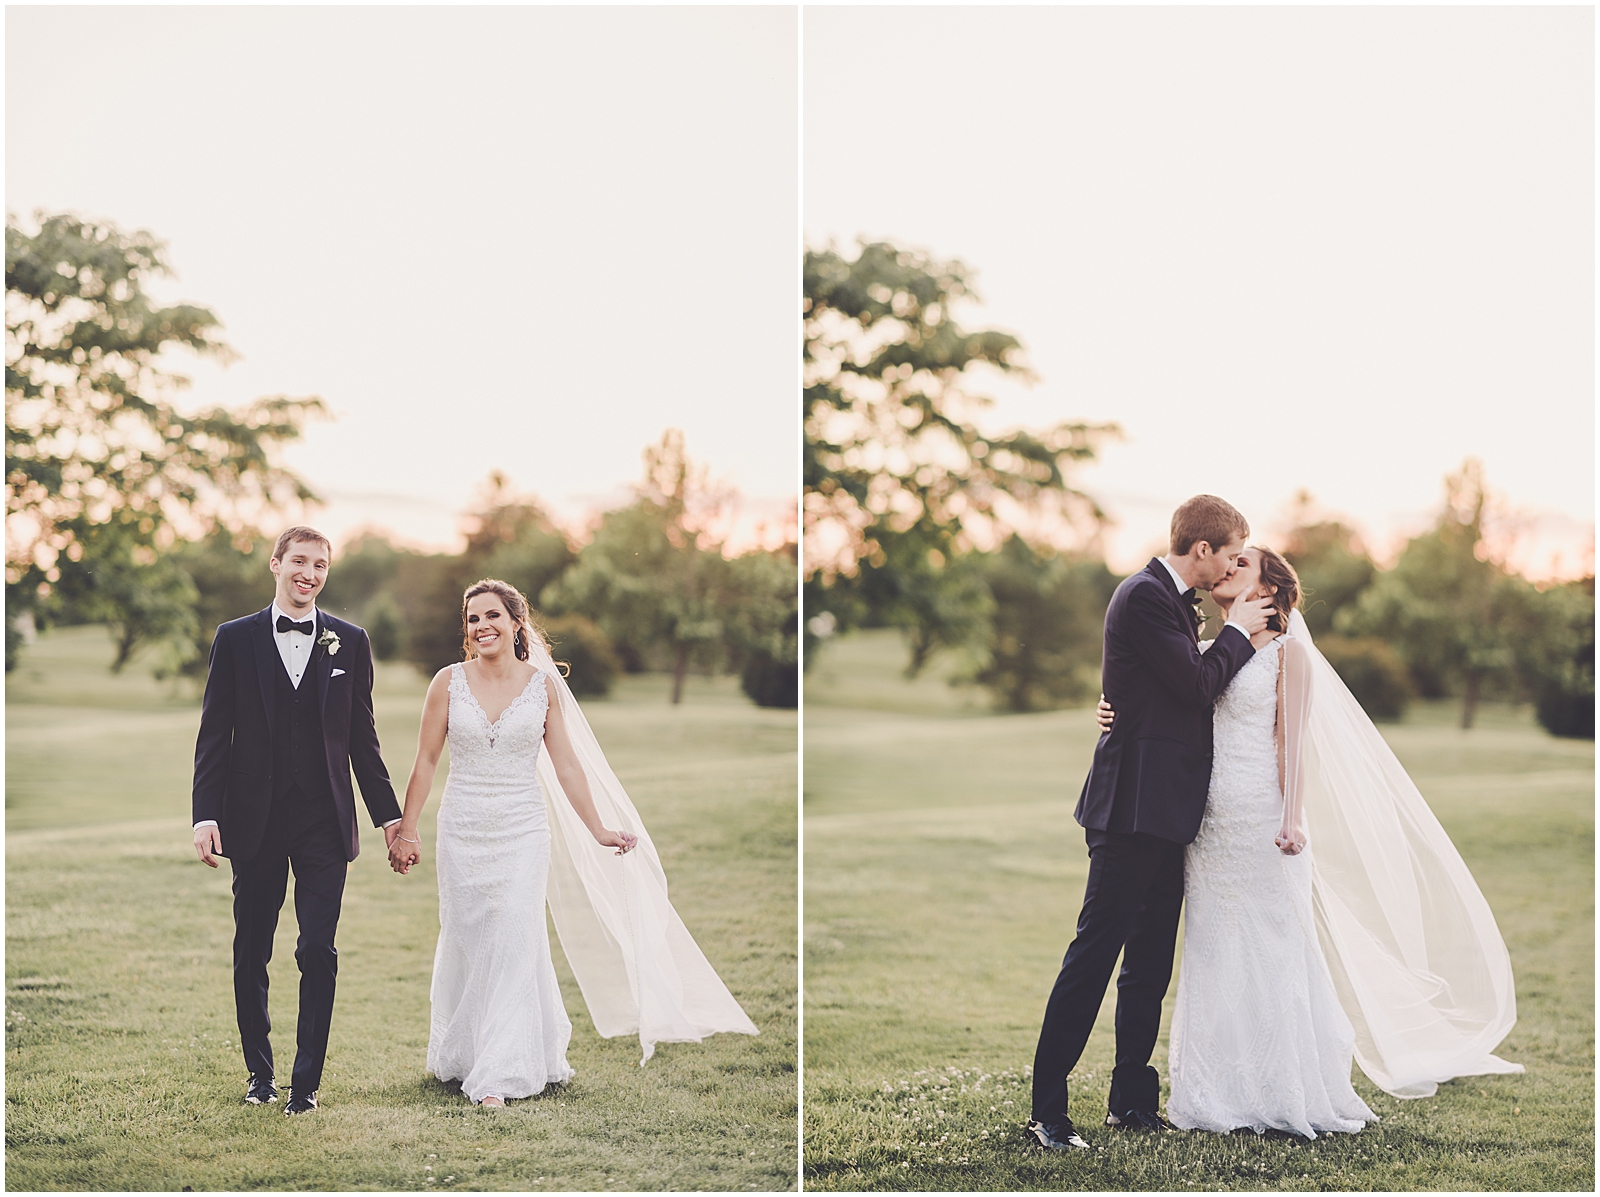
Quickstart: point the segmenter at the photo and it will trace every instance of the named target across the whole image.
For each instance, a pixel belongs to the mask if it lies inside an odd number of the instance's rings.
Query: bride
[[[1378,1087],[1401,1099],[1431,1096],[1440,1082],[1456,1076],[1523,1071],[1491,1054],[1516,1021],[1510,959],[1488,906],[1450,840],[1382,737],[1313,643],[1299,610],[1300,588],[1294,569],[1273,550],[1252,546],[1239,556],[1236,572],[1210,592],[1224,608],[1241,598],[1271,597],[1275,610],[1267,629],[1251,639],[1258,652],[1236,675],[1213,709],[1214,761],[1205,814],[1185,861],[1185,934],[1169,1050],[1169,1120],[1180,1128],[1224,1132],[1243,1127],[1299,1133],[1356,1132],[1376,1117],[1351,1087],[1351,1056]],[[1109,728],[1114,712],[1101,700],[1100,723]]]
[[[460,1081],[464,1095],[488,1108],[531,1096],[574,1075],[565,1057],[571,1031],[553,966],[544,912],[547,898],[561,942],[600,1036],[638,1033],[646,1061],[658,1042],[698,1041],[717,1031],[758,1032],[698,948],[667,899],[665,878],[653,844],[530,618],[527,600],[508,583],[486,578],[465,590],[462,609],[464,661],[439,671],[429,686],[399,832],[390,849],[390,866],[403,874],[421,859],[420,817],[447,739],[452,759],[437,819],[440,928],[432,982],[428,1068],[440,1081]]]

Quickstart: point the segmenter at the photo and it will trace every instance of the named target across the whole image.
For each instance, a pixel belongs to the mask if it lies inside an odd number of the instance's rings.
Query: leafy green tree
[[[326,584],[318,599],[318,605],[324,610],[367,627],[376,617],[376,607],[387,602],[394,617],[399,619],[399,610],[391,595],[403,560],[417,555],[409,550],[396,545],[380,532],[366,530],[345,543],[334,545],[332,561]]]
[[[1595,732],[1595,610],[1594,577],[1590,577],[1550,588],[1538,596],[1536,629],[1520,641],[1520,666],[1535,700],[1537,719],[1553,736],[1593,739]]]
[[[404,628],[400,612],[397,605],[389,594],[383,593],[378,596],[370,606],[366,624],[374,656],[377,660],[386,662],[395,660],[400,656],[404,643]]]
[[[685,680],[692,665],[713,670],[724,656],[726,596],[731,584],[729,564],[705,530],[722,500],[706,481],[705,471],[689,462],[680,432],[670,429],[660,444],[646,450],[646,474],[631,505],[604,514],[591,542],[583,547],[574,566],[543,592],[540,603],[556,613],[577,613],[592,617],[632,665],[649,661],[658,645],[664,649],[673,678],[671,702],[681,702]]]
[[[622,668],[609,640],[595,623],[579,615],[566,615],[546,620],[544,630],[551,645],[553,660],[567,667],[566,681],[573,693],[580,697],[600,697],[609,692]]]
[[[954,309],[977,300],[968,267],[884,242],[863,242],[853,260],[831,248],[806,250],[804,265],[803,519],[807,549],[805,599],[808,617],[831,612],[840,628],[861,621],[891,622],[908,632],[914,674],[940,644],[964,643],[985,627],[984,590],[951,564],[975,545],[974,532],[994,538],[1023,519],[1093,529],[1104,519],[1095,501],[1070,483],[1072,467],[1090,459],[1116,426],[1067,421],[1042,431],[983,432],[974,417],[989,402],[974,390],[984,370],[1030,379],[1017,337],[994,329],[970,331],[960,325]]]
[[[484,572],[480,576],[496,577],[516,586],[536,604],[540,593],[575,563],[577,555],[565,533],[557,527],[538,503],[514,495],[506,478],[498,472],[490,474],[486,496],[474,516],[464,555]]]
[[[1422,692],[1456,689],[1463,698],[1461,727],[1470,728],[1486,690],[1515,690],[1518,680],[1518,642],[1536,623],[1534,587],[1496,561],[1484,539],[1484,521],[1489,495],[1480,464],[1469,459],[1459,472],[1447,478],[1447,502],[1435,528],[1410,540],[1393,569],[1379,574],[1354,604],[1341,612],[1334,625],[1344,634],[1375,636],[1388,642],[1405,662]]]
[[[402,637],[404,658],[428,678],[443,667],[462,660],[461,597],[469,585],[483,576],[463,554],[417,554],[404,556],[397,562],[391,596],[400,610],[404,632]]]
[[[218,526],[204,537],[179,543],[166,558],[189,577],[195,589],[193,643],[182,671],[191,676],[203,676],[208,667],[209,653],[216,629],[222,623],[258,611],[272,601],[275,583],[268,564],[276,537],[249,530],[237,534]]]
[[[1090,699],[1099,691],[1104,612],[1119,580],[1100,560],[1038,551],[1014,534],[994,553],[968,557],[982,562],[982,577],[993,600],[992,630],[971,679],[990,691],[997,707],[1016,712],[1050,709]]]
[[[773,551],[754,550],[729,560],[729,593],[724,599],[727,640],[738,669],[744,693],[760,707],[795,709],[799,701],[797,546],[791,543]]]
[[[402,612],[404,655],[426,675],[462,659],[460,615],[462,593],[473,583],[485,577],[496,577],[519,588],[537,609],[541,593],[565,572],[576,558],[571,544],[536,501],[514,495],[504,475],[491,473],[475,510],[469,517],[467,544],[461,554],[423,556],[397,551],[389,593]]]
[[[1332,632],[1338,612],[1351,605],[1373,581],[1378,571],[1356,532],[1340,521],[1314,517],[1312,496],[1302,490],[1298,495],[1295,523],[1281,548],[1284,556],[1295,569],[1301,581],[1303,593],[1302,612],[1313,638],[1317,640]]]
[[[10,618],[24,611],[39,614],[69,565],[81,567],[77,588],[116,629],[118,662],[125,662],[142,639],[182,637],[186,616],[158,614],[153,604],[184,602],[186,592],[171,567],[159,561],[185,531],[225,518],[242,527],[239,513],[312,497],[304,482],[271,460],[274,447],[298,437],[305,418],[323,409],[320,399],[264,398],[236,412],[217,407],[186,415],[174,401],[188,380],[166,369],[164,355],[179,350],[225,362],[232,357],[211,310],[190,304],[157,306],[143,289],[149,279],[169,273],[163,244],[150,235],[66,214],[38,214],[32,235],[8,213],[6,231],[6,599]]]
[[[162,654],[156,670],[161,677],[178,672],[194,655],[197,626],[195,605],[199,596],[192,579],[169,554],[145,561],[135,559],[138,542],[115,525],[86,526],[75,543],[84,549],[81,558],[68,560],[58,574],[56,589],[60,601],[73,607],[84,621],[106,623],[116,649],[109,669],[119,674],[140,646],[157,646]]]
[[[1375,637],[1349,637],[1329,633],[1314,637],[1318,649],[1337,673],[1370,718],[1376,721],[1398,721],[1404,716],[1411,694],[1411,685],[1405,665],[1388,643]]]

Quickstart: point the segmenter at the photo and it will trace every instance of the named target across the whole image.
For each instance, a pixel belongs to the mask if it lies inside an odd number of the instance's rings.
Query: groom
[[[334,942],[348,864],[360,851],[351,775],[353,769],[369,812],[391,842],[402,816],[379,749],[372,702],[373,658],[363,629],[318,611],[314,601],[327,579],[332,549],[326,537],[309,527],[292,527],[279,536],[269,566],[276,579],[275,600],[265,611],[220,625],[213,644],[196,749],[193,789],[194,844],[199,858],[214,869],[224,853],[232,863],[235,927],[233,962],[237,1019],[249,1081],[244,1101],[258,1106],[276,1101],[268,1006],[268,965],[291,866],[295,876],[295,910],[300,933],[295,954],[300,973],[298,1048],[285,1115],[316,1109],[334,999],[338,960]]]
[[[1107,1125],[1124,1129],[1170,1129],[1158,1113],[1159,1076],[1148,1062],[1157,1039],[1162,1003],[1170,979],[1184,882],[1184,847],[1196,837],[1207,799],[1212,755],[1212,705],[1253,653],[1250,636],[1266,627],[1267,600],[1234,603],[1227,624],[1206,653],[1199,651],[1195,596],[1231,576],[1250,530],[1242,514],[1219,497],[1203,495],[1189,499],[1173,514],[1168,554],[1121,582],[1109,604],[1104,625],[1103,688],[1118,718],[1098,744],[1074,817],[1085,829],[1090,857],[1088,881],[1076,931],[1049,999],[1034,1062],[1031,1134],[1043,1147],[1056,1150],[1087,1149],[1067,1114],[1067,1078],[1085,1047],[1119,954],[1122,958],[1115,1020],[1116,1058],[1109,1095]]]

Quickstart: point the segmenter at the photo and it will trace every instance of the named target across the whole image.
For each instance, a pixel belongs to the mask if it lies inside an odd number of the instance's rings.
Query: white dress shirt
[[[1158,558],[1171,576],[1180,596],[1192,588],[1188,585],[1166,557]],[[1251,638],[1249,634],[1240,623],[1234,620],[1227,620],[1224,626],[1230,626],[1234,627],[1244,634],[1247,640]]]
[[[270,606],[269,617],[279,655],[293,686],[297,690],[303,677],[315,644],[315,637],[294,629],[277,631],[279,617],[283,616],[297,623],[311,622],[315,631],[318,620],[317,610],[314,606],[308,616],[297,618],[281,610],[274,601]],[[205,826],[217,826],[216,820],[204,820],[193,824],[195,830]],[[396,819],[382,824],[386,828],[401,820]]]
[[[307,616],[297,618],[281,610],[273,601],[269,616],[279,655],[294,688],[297,689],[303,676],[315,643],[315,630],[317,622],[317,612],[314,606]],[[298,623],[311,622],[314,634],[308,635],[296,629],[277,631],[280,616]]]

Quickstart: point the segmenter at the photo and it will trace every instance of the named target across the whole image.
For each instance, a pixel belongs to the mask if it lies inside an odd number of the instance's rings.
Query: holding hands
[[[420,842],[420,832],[414,828],[407,830],[403,820],[384,829],[388,844],[389,862],[394,871],[401,874],[406,874],[411,866],[419,862],[421,858]]]
[[[420,862],[421,856],[420,832],[414,828],[407,828],[403,821],[385,829],[390,865],[394,872],[404,875],[408,873],[410,867]],[[602,846],[616,848],[615,855],[624,855],[637,845],[637,835],[624,831],[614,831],[601,827],[593,831],[597,843]]]

